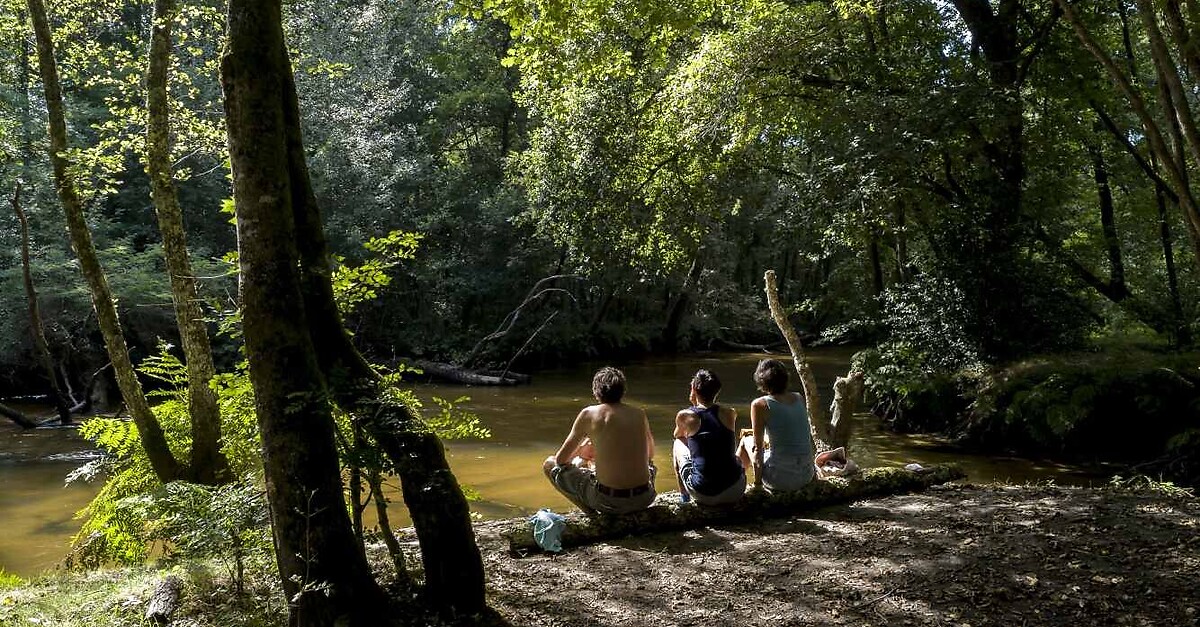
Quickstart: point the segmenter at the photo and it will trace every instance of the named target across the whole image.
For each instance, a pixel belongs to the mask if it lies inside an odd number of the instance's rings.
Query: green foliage
[[[1010,446],[1031,452],[1062,456],[1135,461],[1150,459],[1163,453],[1172,437],[1200,423],[1200,392],[1187,359],[1126,352],[1120,355],[1082,355],[1022,362],[996,372],[984,380],[976,393],[965,435],[973,441],[989,446]]]
[[[1016,451],[1023,454],[1088,461],[1120,461],[1133,463],[1179,481],[1194,485],[1200,477],[1200,427],[1200,381],[1195,370],[1195,356],[1154,353],[1123,345],[1100,353],[1077,353],[1030,359],[1000,367],[971,369],[918,377],[893,362],[884,361],[876,350],[855,356],[855,363],[866,371],[868,388],[876,402],[875,411],[902,431],[940,431],[960,439],[963,443],[988,450]]]
[[[0,590],[17,587],[25,584],[27,582],[20,577],[11,573],[6,572],[3,568],[0,568]]]
[[[172,482],[151,493],[129,498],[128,505],[145,520],[145,526],[139,539],[146,543],[158,542],[168,557],[192,560],[213,558],[223,566],[239,591],[244,588],[246,562],[252,559],[266,564],[271,556],[271,542],[268,512],[261,477],[252,475],[232,483],[215,487],[179,482]]]
[[[201,518],[219,514],[257,485],[254,474],[261,467],[260,446],[249,378],[243,369],[235,373],[220,375],[215,383],[221,410],[224,452],[234,475],[243,479],[212,494],[206,505],[198,499],[200,487],[164,487],[157,481],[138,438],[137,428],[131,421],[117,418],[94,418],[81,425],[80,433],[103,451],[104,456],[74,471],[68,480],[91,480],[107,475],[99,493],[78,515],[84,522],[74,539],[70,563],[77,566],[90,567],[110,562],[137,563],[146,559],[151,541],[165,538],[159,530],[163,525],[180,524],[169,520],[192,506],[198,533],[203,526],[211,530],[215,522]],[[158,354],[144,360],[140,367],[142,374],[158,380],[163,386],[148,393],[161,401],[153,409],[176,456],[184,459],[191,444],[186,384],[186,367],[171,353],[169,345],[161,343]],[[156,522],[148,517],[154,512],[168,521]],[[226,526],[241,525],[242,520],[225,521]],[[249,509],[241,513],[248,516],[256,515]]]
[[[1107,488],[1114,491],[1140,493],[1147,493],[1175,498],[1188,499],[1194,498],[1194,489],[1181,487],[1169,481],[1156,480],[1144,475],[1134,475],[1126,478],[1118,475],[1111,478]]]
[[[441,439],[484,439],[492,437],[490,431],[482,425],[478,416],[459,407],[463,403],[467,402],[471,399],[465,395],[452,400],[447,400],[436,396],[432,399],[437,408],[431,412],[424,411],[424,403],[410,390],[400,387],[405,372],[420,372],[409,367],[403,367],[384,376],[378,391],[380,402],[395,407],[406,407],[416,415],[426,427]]]
[[[375,255],[355,266],[348,266],[344,257],[334,256],[337,264],[332,276],[334,297],[339,309],[343,315],[351,313],[359,304],[375,299],[378,295],[378,290],[389,285],[392,279],[388,272],[404,260],[414,259],[421,238],[420,234],[396,230],[383,237],[373,238],[364,243],[362,247]]]
[[[468,402],[471,398],[467,396],[461,396],[451,401],[436,396],[432,399],[437,409],[432,415],[424,416],[424,422],[439,438],[449,440],[474,439],[486,439],[491,437],[491,431],[482,425],[478,416],[459,407],[463,403]]]

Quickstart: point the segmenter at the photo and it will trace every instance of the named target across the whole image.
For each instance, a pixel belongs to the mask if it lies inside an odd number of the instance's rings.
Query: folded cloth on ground
[[[546,508],[542,508],[534,515],[528,519],[532,526],[534,539],[538,546],[544,550],[552,552],[558,552],[562,551],[561,537],[565,527],[566,518]]]

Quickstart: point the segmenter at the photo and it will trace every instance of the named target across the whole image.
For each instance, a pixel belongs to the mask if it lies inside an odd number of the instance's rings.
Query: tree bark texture
[[[211,485],[227,478],[228,463],[220,449],[221,421],[216,391],[210,386],[215,373],[209,338],[199,303],[195,278],[188,255],[181,208],[174,182],[170,157],[171,137],[168,90],[168,75],[172,46],[171,31],[176,15],[175,0],[155,0],[147,79],[147,107],[148,111],[146,161],[153,201],[163,242],[164,257],[188,376],[188,399],[192,440],[189,480]]]
[[[518,385],[528,381],[523,381],[518,377],[487,374],[465,368],[452,364],[422,360],[415,360],[412,364],[422,370],[423,375],[431,379],[466,385],[489,386],[509,386]]]
[[[398,583],[404,586],[411,586],[411,579],[408,572],[403,550],[399,543],[391,526],[388,507],[388,500],[383,491],[383,477],[379,471],[371,470],[366,474],[371,496],[374,500],[380,534],[388,550],[397,579]]]
[[[355,415],[393,463],[401,481],[402,493],[418,535],[425,574],[424,596],[432,606],[448,614],[470,615],[482,611],[486,607],[482,559],[475,541],[468,503],[448,464],[442,444],[407,407],[384,401],[380,377],[354,347],[343,325],[333,296],[331,258],[305,160],[295,85],[290,70],[284,73],[281,95],[286,136],[289,191],[299,253],[304,310],[321,368],[337,403],[344,410]],[[286,69],[289,64],[280,46],[279,61]]]
[[[72,424],[71,409],[59,385],[48,343],[45,336],[44,327],[31,269],[28,220],[21,206],[20,193],[21,187],[18,181],[11,203],[20,225],[21,233],[21,256],[23,283],[27,302],[30,330],[36,355],[47,377],[51,387],[51,397],[61,424],[65,425]]]
[[[68,171],[67,152],[67,128],[62,94],[54,53],[51,30],[42,0],[27,0],[37,45],[40,72],[42,77],[49,122],[50,154],[56,189],[65,213],[72,246],[80,263],[80,269],[88,285],[97,319],[122,396],[138,429],[139,437],[157,477],[164,482],[182,478],[185,470],[171,452],[163,432],[147,401],[131,361],[112,294],[95,250],[84,215],[82,202]]]
[[[578,512],[568,513],[561,541],[564,548],[577,547],[626,536],[675,531],[788,516],[822,507],[876,497],[916,492],[965,477],[965,473],[956,466],[934,466],[915,472],[893,467],[864,469],[861,473],[847,478],[838,477],[814,481],[797,492],[770,493],[762,491],[748,493],[742,501],[730,507],[711,508],[679,503],[676,493],[660,495],[655,504],[641,512],[617,516],[591,516]],[[522,554],[541,551],[533,537],[530,524],[524,520],[497,524],[493,530],[485,527],[481,535],[497,534],[508,546],[510,551]]]
[[[221,64],[238,233],[244,335],[263,446],[265,479],[272,518],[276,557],[290,607],[289,623],[297,627],[328,626],[340,621],[357,626],[372,625],[385,608],[385,600],[352,533],[344,499],[330,404],[309,329],[301,288],[293,207],[293,183],[289,170],[289,149],[282,92],[290,85],[278,0],[232,0],[229,5],[226,42]]]
[[[183,586],[182,580],[174,575],[170,575],[157,582],[148,604],[144,617],[146,622],[155,625],[166,625],[170,623],[171,618],[180,606],[180,598]]]
[[[1158,216],[1160,244],[1162,248],[1175,331],[1175,343],[1180,346],[1187,346],[1191,344],[1192,339],[1189,325],[1183,314],[1181,298],[1179,291],[1177,270],[1174,258],[1174,247],[1167,207],[1166,187],[1159,183],[1155,183],[1155,196]],[[1178,208],[1178,198],[1174,200]]]

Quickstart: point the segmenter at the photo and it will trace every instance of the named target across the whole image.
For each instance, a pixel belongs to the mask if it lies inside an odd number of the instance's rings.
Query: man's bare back
[[[556,464],[570,463],[585,438],[590,438],[595,449],[594,455],[596,478],[601,484],[613,488],[629,488],[646,484],[649,479],[648,467],[653,454],[653,444],[646,415],[643,410],[619,403],[603,403],[585,407],[576,418],[570,434],[555,458]]]
[[[586,512],[595,513],[619,514],[642,510],[650,506],[655,499],[653,458],[654,446],[648,420],[644,410],[621,403],[625,390],[625,375],[613,367],[604,367],[597,371],[593,379],[592,390],[597,404],[586,407],[578,414],[567,437],[555,455],[547,458],[543,464],[543,472],[558,491]]]

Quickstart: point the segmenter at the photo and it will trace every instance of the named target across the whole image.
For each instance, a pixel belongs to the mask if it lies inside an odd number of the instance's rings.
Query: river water
[[[527,387],[479,388],[432,384],[414,386],[420,398],[470,396],[458,406],[476,413],[493,434],[489,440],[447,442],[450,463],[461,484],[479,494],[471,509],[486,518],[523,515],[545,506],[560,512],[572,506],[545,481],[540,469],[542,460],[557,450],[581,407],[591,403],[591,374],[601,363],[580,363],[573,367],[540,374]],[[84,506],[100,486],[83,484],[64,486],[64,476],[89,457],[88,445],[71,429],[53,429],[22,432],[6,420],[0,424],[0,568],[23,576],[33,575],[53,567],[65,555],[69,539],[79,527],[73,514]],[[722,353],[646,360],[622,366],[628,380],[627,402],[646,408],[656,443],[656,463],[660,469],[670,469],[670,440],[675,412],[687,404],[689,379],[698,367],[716,371],[725,385],[718,401],[738,408],[740,426],[748,426],[749,403],[756,395],[751,377],[755,364],[764,355]],[[852,456],[863,466],[955,461],[963,466],[972,482],[1053,480],[1062,484],[1087,484],[1100,481],[1096,474],[1070,466],[1012,458],[963,454],[932,437],[899,435],[882,430],[875,419],[861,415],[852,442]],[[815,350],[809,355],[826,402],[831,398],[833,377],[845,372],[852,350],[832,348]],[[677,489],[669,470],[658,477],[658,491]],[[408,524],[404,517],[396,514],[393,525]]]

